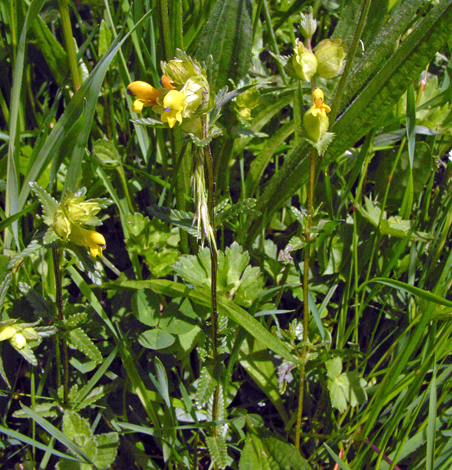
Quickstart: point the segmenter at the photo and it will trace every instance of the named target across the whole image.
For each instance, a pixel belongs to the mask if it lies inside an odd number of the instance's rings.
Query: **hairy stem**
[[[300,450],[301,424],[302,420],[302,413],[305,384],[305,365],[308,353],[308,335],[309,319],[310,313],[308,299],[309,292],[308,290],[310,259],[310,249],[311,231],[313,211],[313,206],[314,190],[316,175],[316,150],[312,147],[310,158],[310,168],[308,198],[308,216],[305,228],[305,237],[306,245],[304,251],[303,293],[304,312],[303,319],[303,335],[302,342],[301,363],[299,367],[300,375],[298,406],[296,430],[295,446],[298,451]]]
[[[211,296],[212,300],[211,323],[211,337],[213,345],[212,352],[215,364],[217,362],[218,350],[218,323],[217,300],[217,252],[215,238],[214,213],[215,203],[215,196],[216,184],[214,175],[213,160],[209,145],[206,145],[203,149],[208,178],[208,203],[210,215],[210,224],[211,228],[210,233],[213,240],[209,238],[209,242],[211,262]],[[218,415],[219,383],[217,382],[214,393],[212,411],[212,420],[216,422]],[[203,133],[203,138],[207,138],[207,123],[204,119],[202,131]],[[217,427],[213,426],[213,435],[217,435]]]
[[[53,245],[52,250],[55,276],[56,286],[56,299],[58,319],[61,323],[64,319],[62,296],[62,288],[60,272],[60,260],[58,248]],[[63,356],[63,400],[64,404],[67,404],[68,398],[69,376],[68,349],[66,340],[63,336],[62,340]],[[59,360],[60,352],[58,339],[56,342],[56,349],[57,367],[59,368],[60,361]],[[58,371],[58,386],[60,386],[60,371]]]

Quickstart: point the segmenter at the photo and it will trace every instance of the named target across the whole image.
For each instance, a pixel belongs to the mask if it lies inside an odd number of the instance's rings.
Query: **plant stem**
[[[60,261],[59,252],[57,247],[53,245],[52,250],[55,276],[56,286],[56,300],[58,316],[58,319],[61,323],[64,319],[62,296],[62,289],[60,271],[59,265]],[[63,336],[62,340],[63,352],[63,400],[64,404],[67,404],[68,398],[69,373],[68,354],[68,349],[66,340]],[[57,339],[56,344],[56,350],[57,366],[59,369],[59,343]],[[60,373],[58,370],[58,385],[60,385]]]
[[[317,155],[316,150],[312,147],[310,158],[310,170],[308,196],[308,216],[305,228],[305,237],[306,245],[304,251],[303,295],[304,310],[303,323],[303,335],[302,344],[301,363],[299,367],[300,375],[298,406],[296,432],[295,446],[298,451],[300,450],[301,427],[303,402],[305,383],[305,366],[308,353],[308,332],[310,311],[308,299],[309,293],[308,287],[309,279],[310,255],[311,228],[312,224],[313,208],[314,191],[316,175],[316,159]]]
[[[204,157],[206,164],[208,180],[208,202],[210,217],[211,235],[214,239],[212,241],[209,237],[209,242],[211,262],[211,296],[212,300],[211,323],[211,334],[213,346],[212,353],[215,365],[216,367],[218,352],[218,323],[217,300],[217,251],[215,241],[215,234],[214,216],[216,183],[214,175],[213,160],[209,145],[203,146]],[[214,392],[212,410],[212,420],[217,422],[218,416],[219,382],[217,382]],[[207,122],[204,118],[202,128],[203,138],[207,138]],[[213,426],[213,436],[217,435],[217,426]]]
[[[70,19],[68,0],[60,0],[58,1],[62,24],[64,41],[66,52],[68,56],[69,63],[69,67],[71,72],[74,91],[76,91],[80,88],[81,84],[76,56],[73,34]]]

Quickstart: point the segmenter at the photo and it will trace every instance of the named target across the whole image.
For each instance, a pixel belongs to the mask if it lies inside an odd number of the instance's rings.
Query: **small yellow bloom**
[[[77,225],[72,225],[68,240],[80,246],[84,246],[88,248],[92,257],[102,256],[102,252],[106,247],[106,242],[104,236],[98,232],[92,230],[88,230],[81,227]]]
[[[327,117],[326,114],[327,113],[331,112],[331,108],[327,105],[324,102],[324,95],[323,91],[319,88],[318,88],[316,89],[315,89],[312,95],[313,101],[313,105],[311,109],[313,110],[313,114],[316,115],[320,113],[322,116]]]
[[[316,142],[319,141],[328,130],[329,126],[329,119],[326,114],[332,110],[328,105],[324,104],[324,92],[320,89],[315,89],[312,95],[313,101],[313,105],[305,114],[303,120],[304,126],[307,133],[312,140]]]
[[[13,326],[5,325],[0,327],[0,341],[3,341],[9,339],[15,335],[17,331]]]
[[[138,114],[142,111],[143,107],[156,105],[156,101],[159,95],[160,97],[160,92],[151,85],[145,82],[141,81],[135,81],[128,85],[127,90],[127,94],[135,96],[136,99],[133,104],[132,108],[134,112]]]
[[[170,90],[165,96],[163,102],[163,106],[164,110],[161,116],[162,122],[167,122],[170,128],[174,127],[177,120],[181,125],[182,121],[182,112],[185,108],[185,104],[184,95],[180,92],[176,90]]]
[[[19,333],[16,333],[15,335],[10,338],[10,343],[15,349],[19,350],[24,348],[27,342],[27,341],[23,334]]]

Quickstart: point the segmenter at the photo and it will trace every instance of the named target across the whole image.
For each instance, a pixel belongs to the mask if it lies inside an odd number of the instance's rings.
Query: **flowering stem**
[[[62,296],[62,288],[60,272],[60,260],[58,248],[53,245],[52,250],[55,276],[56,286],[56,300],[58,316],[58,319],[61,323],[64,319]],[[63,354],[63,372],[64,376],[63,387],[63,401],[66,405],[68,398],[69,375],[68,350],[67,343],[64,337],[62,338]],[[59,369],[60,361],[58,360],[60,352],[58,339],[56,340],[56,348],[57,366]],[[59,384],[60,371],[58,369],[58,386]]]
[[[309,294],[308,287],[309,279],[311,231],[313,211],[313,203],[316,174],[316,160],[317,154],[316,150],[312,147],[310,158],[310,170],[308,196],[308,216],[305,228],[305,237],[306,245],[304,251],[303,293],[304,312],[303,321],[303,335],[302,342],[301,363],[299,367],[300,375],[298,406],[296,431],[295,446],[298,451],[300,450],[301,427],[303,402],[305,383],[305,368],[308,352],[308,335],[309,319],[310,313],[308,299]]]
[[[210,229],[209,233],[213,240],[209,238],[209,242],[211,262],[211,295],[212,301],[211,324],[211,331],[213,347],[212,348],[212,353],[214,361],[216,364],[218,353],[218,323],[217,300],[217,251],[215,241],[214,214],[215,202],[215,195],[216,185],[213,166],[213,160],[209,145],[205,145],[203,149],[206,165],[208,177],[208,205],[210,213]],[[212,420],[217,422],[218,414],[219,384],[218,381],[214,391],[212,410]],[[207,138],[207,122],[204,118],[202,128],[203,138]],[[213,433],[214,437],[217,433],[217,427],[213,426]]]

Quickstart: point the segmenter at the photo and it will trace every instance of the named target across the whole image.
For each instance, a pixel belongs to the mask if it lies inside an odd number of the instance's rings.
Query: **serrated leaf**
[[[17,352],[22,355],[23,358],[27,361],[34,366],[38,366],[38,363],[33,351],[27,343],[23,348],[19,349],[16,349]]]
[[[9,263],[7,267],[10,268],[14,267],[14,266],[26,257],[43,247],[40,241],[41,240],[33,239],[27,247],[19,253],[14,256]]]
[[[43,222],[49,226],[53,225],[55,217],[55,212],[59,203],[48,193],[35,182],[30,182],[29,184],[31,189],[37,196],[42,206],[43,212]]]
[[[137,119],[131,119],[130,121],[133,123],[140,125],[152,127],[157,128],[167,128],[168,126],[161,121],[151,118],[139,118]]]
[[[191,133],[188,133],[188,135],[194,144],[198,147],[203,147],[207,145],[211,142],[213,138],[217,137],[223,134],[223,132],[220,128],[215,126],[210,126],[209,129],[208,136],[205,138],[201,139]]]
[[[196,394],[196,402],[198,407],[201,408],[206,405],[213,394],[218,381],[215,375],[214,369],[212,365],[208,364],[203,367],[200,373],[200,376],[198,380]]]
[[[227,464],[227,449],[225,441],[221,434],[214,436],[210,436],[206,438],[207,446],[214,465],[221,469],[225,468]]]
[[[46,403],[36,404],[33,409],[39,415],[44,418],[55,418],[59,416],[57,409],[57,403],[53,402]],[[13,416],[17,418],[29,418],[29,415],[22,409],[14,411]]]
[[[84,331],[79,327],[69,331],[68,337],[68,341],[71,346],[83,353],[92,360],[98,364],[102,362],[102,356],[98,348]]]
[[[94,143],[92,152],[97,158],[104,167],[114,168],[121,164],[121,157],[114,143],[110,141],[104,139],[100,139]]]
[[[151,289],[141,289],[135,293],[132,298],[132,310],[137,319],[144,324],[153,327],[158,325],[160,313],[160,302],[158,296]]]
[[[114,432],[99,434],[94,437],[96,443],[97,451],[97,455],[93,460],[97,468],[102,470],[110,468],[116,457],[117,452],[119,443],[119,438],[118,433]]]
[[[7,385],[10,390],[11,388],[11,386],[6,375],[3,364],[3,358],[1,354],[0,355],[0,375],[3,379]],[[0,346],[0,353],[2,352],[2,348]]]
[[[364,388],[366,382],[358,375],[357,371],[350,371],[342,373],[342,361],[338,356],[332,359],[327,361],[326,365],[328,377],[328,383],[327,381],[332,406],[337,409],[340,413],[344,413],[349,405],[353,407],[365,402],[367,397]]]
[[[7,273],[0,285],[0,313],[2,312],[5,298],[12,280],[12,273]]]
[[[186,282],[195,286],[210,286],[210,271],[211,267],[210,260],[210,252],[208,248],[201,248],[199,251],[197,256],[191,255],[182,256],[173,266],[174,271],[182,277]]]
[[[62,429],[64,434],[70,439],[74,441],[77,445],[83,446],[84,442],[89,439],[92,435],[89,422],[87,419],[81,417],[77,412],[69,410],[65,410],[63,418],[63,424]]]
[[[226,222],[237,217],[243,213],[247,213],[250,217],[254,217],[259,215],[259,211],[254,210],[256,204],[256,200],[252,198],[247,198],[235,204],[231,205],[227,208],[222,209],[218,209],[215,218],[215,227],[218,228],[222,226]]]
[[[182,212],[184,211],[173,210],[160,206],[153,205],[148,208],[151,214],[168,223],[170,223],[184,230],[195,237],[199,239],[199,232],[196,227],[193,226],[193,220],[194,216],[192,213]]]

